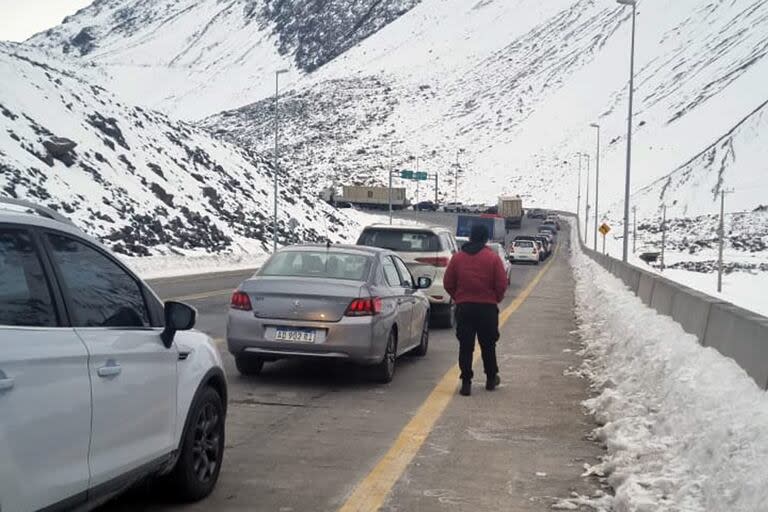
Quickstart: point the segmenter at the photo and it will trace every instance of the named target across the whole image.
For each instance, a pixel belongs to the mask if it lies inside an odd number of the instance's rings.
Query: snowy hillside
[[[261,0],[185,0],[173,1],[139,0],[96,0],[92,5],[65,19],[62,24],[32,38],[27,44],[70,57],[91,72],[94,80],[132,103],[161,108],[167,113],[186,119],[195,119],[260,99],[273,89],[272,75],[277,68],[293,68],[293,76],[320,67],[411,9],[420,0],[294,0],[289,2]]]
[[[0,194],[30,199],[62,211],[91,234],[100,238],[117,252],[129,256],[172,254],[202,254],[215,252],[262,253],[271,246],[272,168],[258,155],[212,138],[200,129],[149,110],[124,105],[103,88],[91,84],[45,60],[41,55],[12,44],[0,44],[0,181]],[[341,240],[352,220],[305,194],[294,183],[283,184],[281,198],[280,237],[288,241]],[[297,222],[296,229],[288,229],[291,218]]]

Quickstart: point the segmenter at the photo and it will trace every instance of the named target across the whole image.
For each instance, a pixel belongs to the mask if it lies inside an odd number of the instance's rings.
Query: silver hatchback
[[[372,247],[303,245],[284,248],[275,253],[253,277],[243,282],[233,294],[228,316],[227,331],[228,350],[233,354],[239,372],[248,376],[260,373],[265,362],[288,358],[341,359],[372,366],[375,378],[388,383],[394,375],[396,358],[409,351],[422,356],[426,354],[429,340],[429,300],[419,291],[430,287],[432,281],[427,278],[414,279],[404,262],[392,251]]]

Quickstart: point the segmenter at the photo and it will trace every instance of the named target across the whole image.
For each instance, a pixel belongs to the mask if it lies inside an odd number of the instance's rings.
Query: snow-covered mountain
[[[256,153],[212,138],[208,133],[196,127],[144,108],[125,105],[104,88],[91,84],[37,52],[13,44],[0,44],[0,175],[0,194],[30,199],[60,210],[91,234],[100,238],[117,252],[129,256],[220,253],[263,253],[272,243],[272,166]],[[281,190],[280,238],[285,241],[345,240],[349,218],[300,190],[296,181],[287,181]]]
[[[131,103],[160,108],[169,114],[186,119],[195,119],[260,99],[273,89],[273,72],[279,68],[289,68],[293,76],[319,68],[411,9],[420,0],[299,0],[283,1],[261,0],[96,0],[93,4],[68,17],[59,25],[30,39],[27,44],[72,58],[92,73],[92,78],[107,88],[118,92]]]

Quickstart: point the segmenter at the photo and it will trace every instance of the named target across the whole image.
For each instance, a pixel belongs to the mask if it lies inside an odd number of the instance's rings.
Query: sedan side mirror
[[[161,338],[165,347],[170,349],[177,331],[183,331],[192,329],[195,325],[197,312],[194,308],[186,304],[172,301],[167,301],[164,306],[165,327],[161,334]]]
[[[428,277],[419,277],[417,280],[417,284],[416,288],[419,289],[427,289],[431,287],[432,283],[432,279]]]

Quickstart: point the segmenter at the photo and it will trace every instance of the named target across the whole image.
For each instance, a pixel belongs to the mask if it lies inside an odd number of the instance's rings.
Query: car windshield
[[[362,245],[389,249],[398,252],[437,252],[441,251],[439,237],[435,234],[427,231],[411,230],[381,229],[365,229],[358,241],[358,245]]]
[[[364,255],[320,250],[316,251],[289,251],[278,253],[268,261],[258,274],[263,276],[309,277],[363,281],[367,279],[372,262],[372,258]]]

